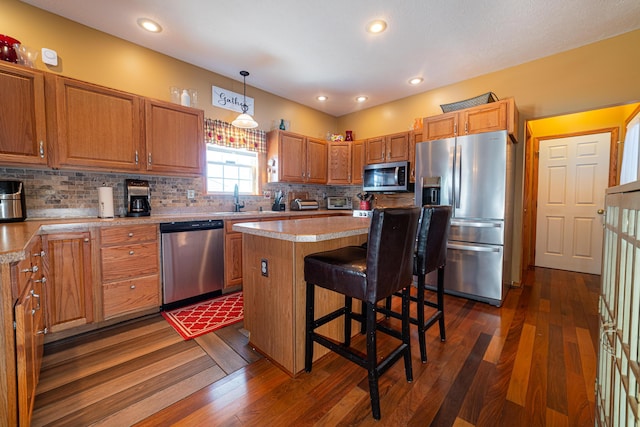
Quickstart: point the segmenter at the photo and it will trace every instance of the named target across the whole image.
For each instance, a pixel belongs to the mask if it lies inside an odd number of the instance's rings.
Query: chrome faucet
[[[239,198],[239,193],[238,186],[239,185],[235,184],[234,189],[234,212],[240,212],[240,209],[244,208],[245,206],[244,202],[240,203]]]

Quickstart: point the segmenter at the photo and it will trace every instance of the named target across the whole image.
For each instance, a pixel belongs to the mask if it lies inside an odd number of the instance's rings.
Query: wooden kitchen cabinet
[[[161,302],[160,293],[158,228],[155,224],[143,225],[104,227],[100,229],[100,249],[103,316],[105,320],[120,316],[150,309],[157,309]]]
[[[43,245],[46,254],[43,258],[43,265],[47,282],[45,293],[46,323],[49,332],[54,333],[94,322],[94,308],[92,284],[91,239],[89,231],[48,234],[43,236]]]
[[[27,258],[17,263],[12,270],[12,282],[18,291],[19,297],[14,307],[15,325],[15,338],[17,393],[17,403],[19,426],[29,426],[33,409],[36,387],[38,383],[44,347],[44,334],[46,333],[44,313],[45,309],[43,287],[45,281],[42,266],[42,246],[41,239],[38,235],[29,244],[25,252]]]
[[[423,133],[422,129],[418,130],[410,131],[409,159],[410,164],[410,182],[415,182],[415,165],[416,157],[415,159],[416,144],[424,141],[423,138]]]
[[[224,288],[226,289],[234,286],[238,286],[242,284],[242,233],[236,232],[231,229],[234,223],[245,222],[248,220],[237,220],[235,221],[225,221],[225,238],[224,253],[225,263],[224,261],[225,273]],[[255,221],[255,219],[251,219],[250,221]]]
[[[408,160],[409,152],[409,132],[403,132],[367,139],[365,143],[366,164],[373,164],[387,162],[395,162]]]
[[[100,170],[187,176],[200,176],[204,169],[204,124],[203,111],[166,102],[154,100],[109,88],[56,75],[47,75],[45,80],[47,99],[47,124],[51,146],[55,148],[51,157],[50,166],[63,169]]]
[[[518,112],[513,98],[508,98],[503,100],[439,115],[423,118],[423,132],[424,140],[432,140],[453,137],[460,135],[464,135],[495,131],[500,130],[507,130],[512,140],[516,142],[517,136]]]
[[[200,176],[204,170],[204,111],[171,103],[148,99],[145,102],[145,122],[146,170],[156,173]]]
[[[285,131],[276,130],[267,133],[267,161],[268,169],[267,174],[268,182],[281,182],[327,184],[327,176],[328,153],[326,141],[308,137]]]
[[[0,60],[0,91],[2,98],[0,105],[0,165],[47,165],[47,139],[46,130],[44,73],[33,69],[12,65]]]
[[[334,185],[349,185],[362,183],[362,172],[364,165],[364,140],[358,141],[335,141],[329,142],[329,155],[327,179],[327,184]]]
[[[142,110],[143,106],[141,97],[131,94],[77,80],[54,75],[47,75],[47,102],[49,133],[52,144],[55,148],[51,166],[58,168],[95,169],[130,172],[144,171],[146,165],[142,131],[143,121]]]
[[[352,155],[351,142],[347,141],[332,141],[328,143],[328,152],[329,158],[328,163],[327,184],[334,185],[347,185],[351,183],[351,171]]]

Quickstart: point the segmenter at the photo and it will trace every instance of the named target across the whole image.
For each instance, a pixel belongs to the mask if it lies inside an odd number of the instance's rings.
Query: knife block
[[[272,206],[272,211],[285,211],[286,207],[287,206],[283,203],[274,203]]]

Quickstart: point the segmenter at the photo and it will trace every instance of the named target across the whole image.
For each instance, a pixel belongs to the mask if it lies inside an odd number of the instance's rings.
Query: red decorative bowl
[[[13,44],[20,44],[20,41],[8,36],[0,34],[0,60],[16,63],[18,62],[18,56]]]

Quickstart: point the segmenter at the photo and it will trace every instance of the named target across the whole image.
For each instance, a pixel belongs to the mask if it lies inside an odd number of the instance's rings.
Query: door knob
[[[597,212],[599,215],[603,215],[604,213],[604,209],[598,209]]]

